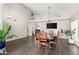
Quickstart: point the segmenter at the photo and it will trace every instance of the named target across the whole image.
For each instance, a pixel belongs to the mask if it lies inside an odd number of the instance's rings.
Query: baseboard
[[[19,39],[24,38],[25,38],[25,36],[23,37],[12,38],[6,39],[6,43],[7,42]]]

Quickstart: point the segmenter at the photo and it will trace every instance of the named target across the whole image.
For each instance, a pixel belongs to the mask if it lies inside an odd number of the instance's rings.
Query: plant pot
[[[69,43],[72,44],[74,44],[74,40],[73,39],[69,39]]]
[[[3,49],[5,46],[5,42],[0,42],[0,49]]]

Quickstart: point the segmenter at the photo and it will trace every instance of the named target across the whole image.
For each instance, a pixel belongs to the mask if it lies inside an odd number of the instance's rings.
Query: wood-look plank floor
[[[42,49],[38,51],[35,47],[34,39],[31,37],[27,38],[24,38],[12,41],[6,43],[6,48],[8,56],[9,55],[79,55],[79,48],[77,46],[68,44],[67,40],[65,39],[61,39],[61,47],[63,48],[59,49],[51,49],[47,52],[49,53],[46,53],[45,49]]]

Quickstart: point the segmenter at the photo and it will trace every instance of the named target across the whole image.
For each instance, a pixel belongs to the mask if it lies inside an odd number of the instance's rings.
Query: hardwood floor
[[[6,48],[8,56],[9,55],[78,55],[79,53],[79,48],[77,46],[73,45],[69,45],[66,39],[61,39],[61,44],[62,48],[60,49],[51,49],[47,52],[49,53],[46,53],[45,49],[41,49],[39,52],[36,48],[35,50],[35,46],[34,39],[31,37],[27,38],[24,38],[12,41],[6,43]]]

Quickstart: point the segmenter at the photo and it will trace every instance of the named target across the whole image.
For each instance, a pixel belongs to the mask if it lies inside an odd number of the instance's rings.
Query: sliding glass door
[[[75,32],[74,36],[73,34],[73,38],[75,41],[75,43],[79,44],[78,41],[79,43],[78,34],[78,19],[77,19],[71,22],[71,29],[76,29]]]

